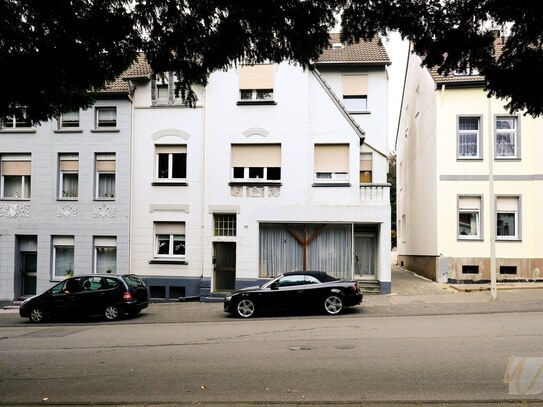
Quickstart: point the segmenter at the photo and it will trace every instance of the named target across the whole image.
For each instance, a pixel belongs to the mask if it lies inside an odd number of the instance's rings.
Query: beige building
[[[490,281],[492,275],[491,264],[495,264],[496,279],[521,281],[542,279],[543,247],[539,238],[543,225],[543,216],[539,209],[543,204],[543,162],[540,158],[543,150],[543,119],[524,115],[520,112],[512,114],[504,108],[506,101],[487,97],[482,76],[460,72],[445,77],[421,67],[421,59],[415,55],[409,55],[403,99],[396,141],[397,163],[398,264],[440,282]]]

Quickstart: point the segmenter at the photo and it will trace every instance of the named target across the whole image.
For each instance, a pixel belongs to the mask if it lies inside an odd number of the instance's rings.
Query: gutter
[[[365,132],[359,125],[352,117],[336,95],[331,88],[324,79],[314,64],[309,64],[309,69],[318,82],[322,87],[331,99],[353,129],[360,139],[360,145],[364,144],[365,136]]]

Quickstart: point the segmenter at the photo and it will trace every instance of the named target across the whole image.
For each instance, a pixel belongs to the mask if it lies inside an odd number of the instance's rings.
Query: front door
[[[33,252],[22,252],[21,255],[22,267],[23,289],[23,295],[25,296],[32,295],[36,295],[37,265],[37,253]]]
[[[375,264],[377,244],[376,243],[376,235],[372,233],[366,233],[362,234],[356,234],[354,241],[354,251],[355,273],[355,277],[358,277],[368,279],[375,279]]]
[[[214,255],[213,259],[214,267],[214,291],[232,291],[235,289],[236,255],[236,242],[214,242]]]

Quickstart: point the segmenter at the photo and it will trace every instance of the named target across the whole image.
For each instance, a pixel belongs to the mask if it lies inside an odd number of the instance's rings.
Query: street
[[[124,323],[64,323],[39,326],[23,323],[2,328],[0,335],[0,402],[25,404],[64,403],[158,404],[163,403],[283,403],[400,402],[500,402],[543,401],[543,394],[537,386],[543,386],[541,371],[526,378],[519,369],[510,369],[511,357],[523,357],[536,362],[542,360],[543,311],[412,316],[365,317],[361,312],[353,312],[337,317],[314,315],[281,317],[275,316],[246,320],[223,317],[220,321],[158,324],[147,324],[129,320]],[[511,379],[517,379],[516,387],[511,385]],[[532,394],[525,394],[529,384]]]

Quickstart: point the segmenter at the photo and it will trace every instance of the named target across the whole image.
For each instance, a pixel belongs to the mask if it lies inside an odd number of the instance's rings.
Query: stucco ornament
[[[94,205],[93,212],[93,217],[96,218],[102,217],[103,218],[107,217],[111,218],[115,217],[116,210],[114,205],[110,205],[102,204],[100,205]]]
[[[264,188],[262,187],[258,187],[254,186],[252,187],[247,187],[246,192],[248,197],[263,197],[264,195]]]
[[[231,187],[231,195],[234,197],[243,197],[243,187],[237,186],[233,186],[235,187]]]
[[[22,203],[5,203],[0,205],[0,217],[7,217],[11,218],[24,217],[30,217],[30,205]]]
[[[70,217],[77,216],[78,212],[78,205],[64,204],[62,205],[57,205],[57,216],[60,217]]]
[[[280,196],[280,188],[278,187],[269,187],[268,190],[268,195],[269,197],[273,197],[275,198]]]

